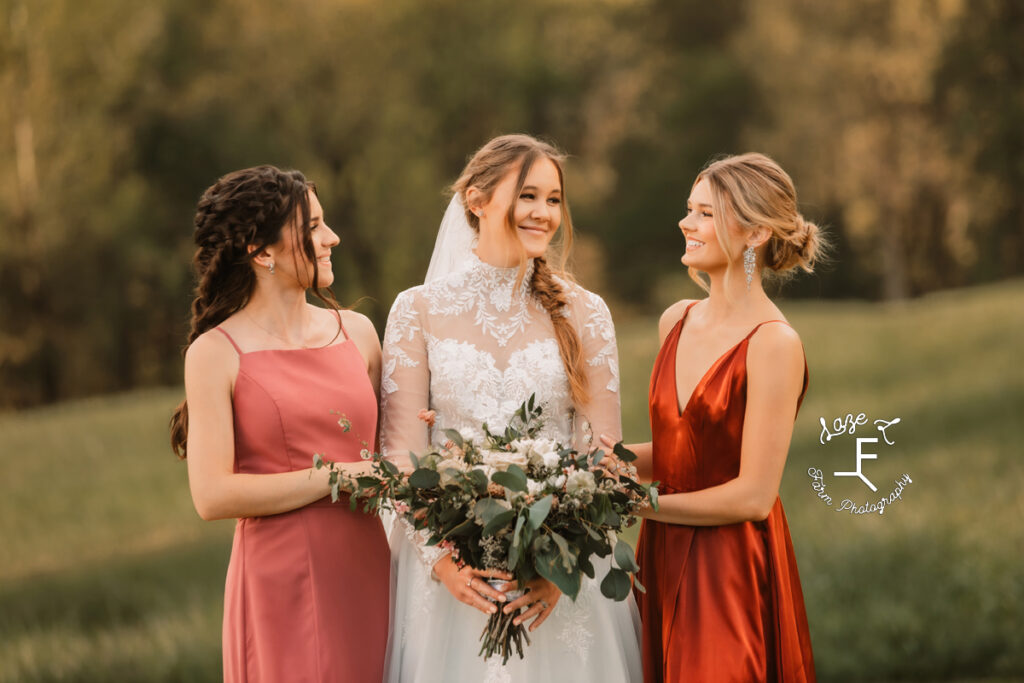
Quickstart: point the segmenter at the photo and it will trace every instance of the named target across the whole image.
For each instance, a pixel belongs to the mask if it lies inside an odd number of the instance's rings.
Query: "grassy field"
[[[799,561],[820,680],[827,681],[968,680],[1024,680],[1024,501],[1021,456],[1024,433],[1024,281],[939,294],[901,305],[792,303],[782,306],[805,342],[812,384],[799,417],[782,490]],[[233,523],[202,523],[191,508],[184,465],[170,455],[165,423],[179,396],[179,390],[160,389],[0,416],[0,681],[219,681],[221,599]],[[647,437],[646,386],[657,343],[654,319],[618,319],[627,440]],[[877,495],[855,480],[830,477],[833,471],[854,469],[854,437],[843,436],[821,446],[819,420],[864,412],[869,420],[901,418],[888,432],[892,446],[874,444],[878,459],[864,462],[864,471],[880,487]],[[834,507],[847,496],[861,504],[887,494],[904,472],[914,480],[884,515],[836,512]],[[823,469],[832,506],[817,498],[806,472],[811,466]],[[867,424],[855,436],[881,436]]]

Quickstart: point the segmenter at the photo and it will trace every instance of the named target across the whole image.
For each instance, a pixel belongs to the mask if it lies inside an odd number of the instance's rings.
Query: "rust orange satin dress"
[[[283,514],[238,519],[226,582],[223,630],[223,669],[225,683],[363,683],[382,680],[389,624],[390,552],[380,518],[350,510],[347,500],[334,503],[327,497]],[[227,332],[218,327],[241,355],[233,396],[236,472],[273,473],[310,468],[315,452],[333,461],[359,461],[361,449],[375,447],[378,404],[361,355],[351,338],[324,348],[241,351]]]
[[[766,521],[699,527],[644,521],[638,546],[639,577],[647,592],[636,594],[642,621],[642,651],[645,682],[690,681],[705,683],[803,682],[816,680],[804,604],[792,545],[781,501],[777,499]],[[653,475],[663,495],[699,490],[724,483],[738,476],[746,397],[746,358],[749,341],[762,323],[711,365],[680,412],[675,373],[678,339],[692,304],[664,341],[654,366],[649,396],[653,447]],[[797,410],[807,389],[807,365]]]

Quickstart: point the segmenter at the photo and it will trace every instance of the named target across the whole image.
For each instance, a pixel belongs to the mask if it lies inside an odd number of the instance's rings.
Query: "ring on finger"
[[[472,581],[473,581],[473,577],[472,576],[468,578],[466,584],[467,587],[471,587]]]
[[[544,599],[540,600],[540,603],[543,609],[547,609],[549,606],[549,605]]]

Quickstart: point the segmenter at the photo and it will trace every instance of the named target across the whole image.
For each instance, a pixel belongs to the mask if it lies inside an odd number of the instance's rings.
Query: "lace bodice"
[[[384,339],[382,385],[382,442],[385,453],[423,450],[430,443],[441,444],[444,428],[479,428],[483,423],[501,429],[532,392],[544,406],[544,435],[583,449],[591,436],[606,433],[618,438],[620,431],[618,361],[613,322],[602,298],[572,283],[562,282],[569,302],[566,313],[578,331],[583,347],[590,399],[585,406],[574,406],[549,315],[529,292],[530,269],[517,289],[517,268],[495,268],[473,257],[466,268],[430,283],[407,290],[396,298],[389,316]],[[416,414],[425,407],[438,412],[433,435]]]

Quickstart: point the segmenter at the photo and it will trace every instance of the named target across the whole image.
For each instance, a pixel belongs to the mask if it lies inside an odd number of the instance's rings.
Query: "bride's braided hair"
[[[298,170],[283,171],[268,164],[232,172],[222,177],[204,192],[199,201],[194,219],[194,241],[197,248],[192,261],[196,282],[191,309],[190,329],[186,347],[205,332],[215,327],[239,310],[249,301],[256,283],[252,261],[263,249],[280,241],[284,227],[293,219],[305,228],[295,232],[298,243],[309,262],[315,262],[315,252],[310,236],[310,211],[308,192],[316,188]],[[172,416],[170,427],[172,448],[180,458],[186,455],[188,421],[187,403],[183,401]],[[339,308],[330,290],[321,291],[315,268],[311,285],[314,294],[330,307]]]
[[[514,166],[519,166],[513,198],[518,197],[533,163],[539,158],[547,158],[555,165],[562,188],[561,216],[562,246],[557,270],[551,268],[544,257],[535,258],[530,285],[531,292],[547,311],[551,319],[563,364],[569,383],[571,398],[577,407],[587,404],[589,396],[581,341],[577,331],[567,316],[567,300],[564,284],[572,279],[566,270],[566,264],[573,240],[573,228],[564,186],[562,164],[566,156],[552,145],[523,134],[497,136],[475,153],[451,189],[462,198],[467,220],[474,230],[479,230],[479,219],[465,202],[466,192],[470,187],[476,187],[489,202],[495,188]],[[527,264],[525,252],[519,240],[515,223],[516,202],[514,198],[506,214],[506,227],[520,251],[519,278],[525,277]]]

